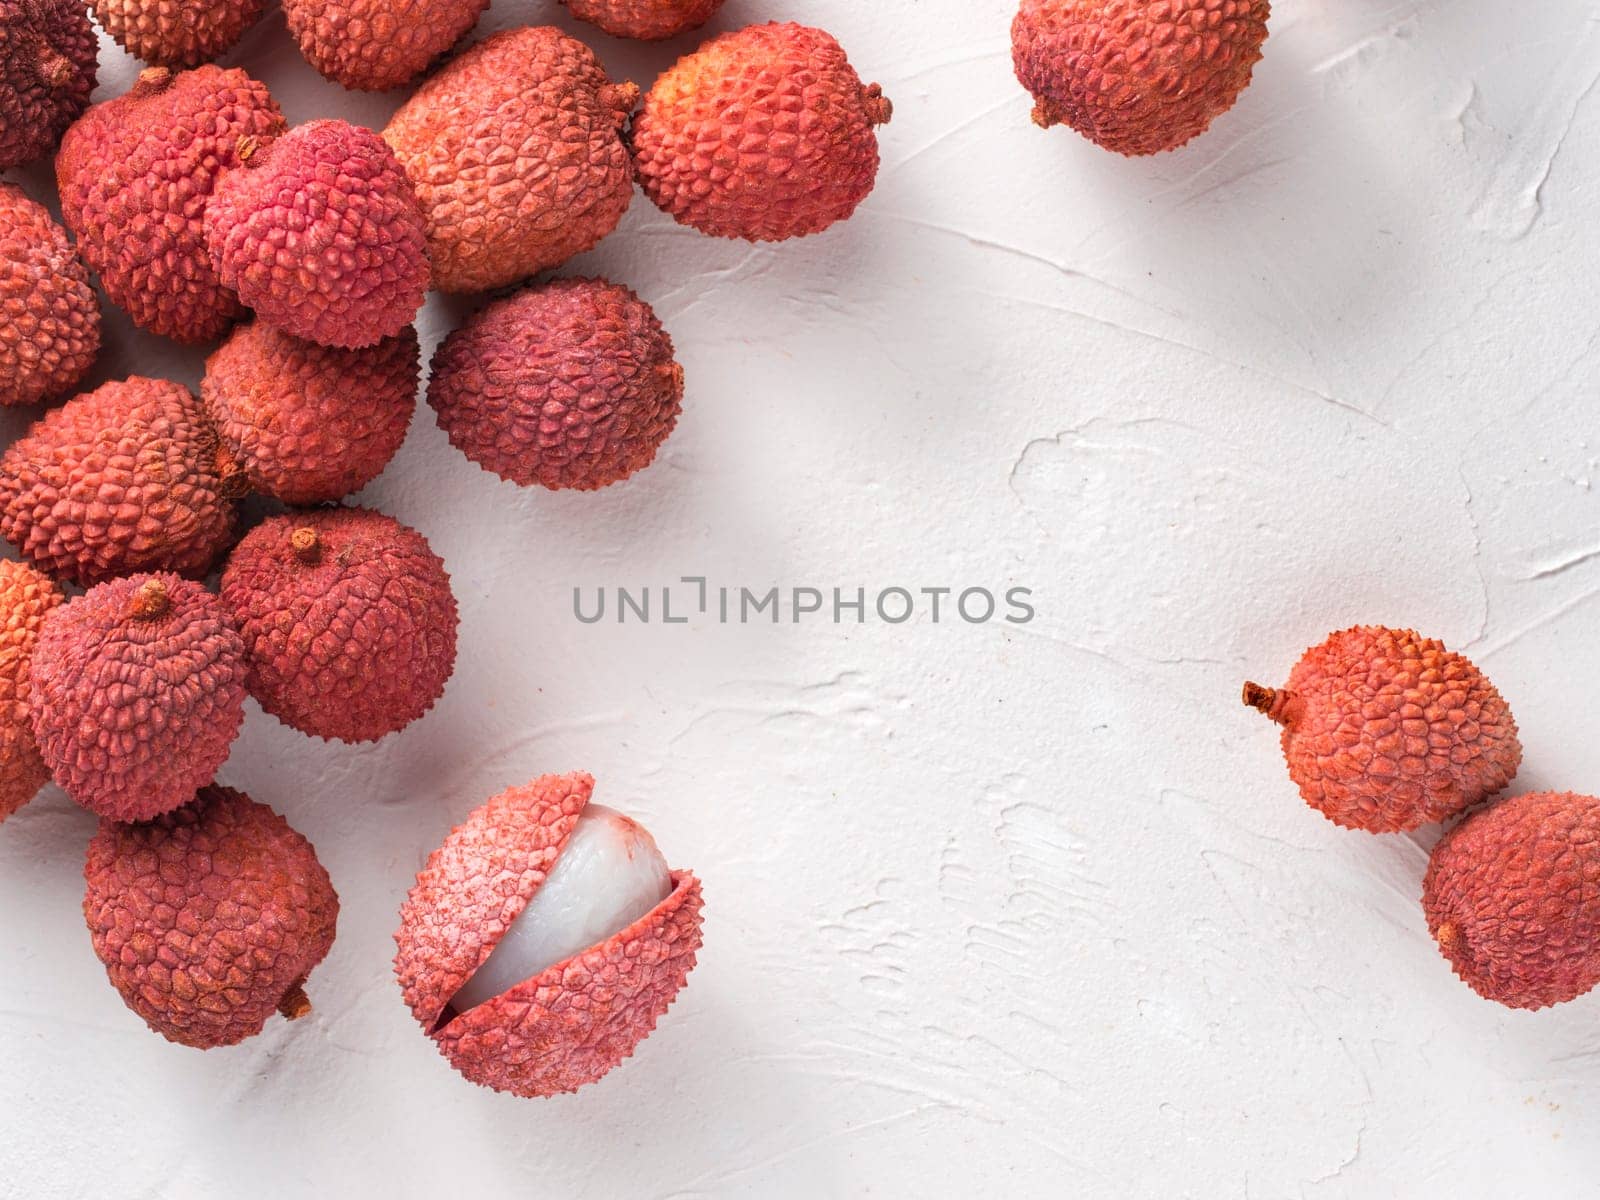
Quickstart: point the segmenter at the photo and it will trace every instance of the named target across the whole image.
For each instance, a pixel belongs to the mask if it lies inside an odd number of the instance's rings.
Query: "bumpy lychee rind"
[[[0,457],[0,533],[36,566],[50,575],[85,585],[140,571],[168,570],[185,575],[204,575],[231,537],[235,518],[236,475],[197,399],[179,384],[133,376],[76,397],[42,417]]]
[[[469,48],[424,83],[391,120],[384,134],[416,187],[427,222],[435,286],[447,292],[474,292],[507,285],[558,265],[592,247],[615,228],[631,201],[633,179],[621,132],[638,98],[633,84],[612,84],[589,48],[553,27],[507,30]]]
[[[381,91],[400,87],[412,81],[470,31],[488,5],[490,0],[283,0],[288,26],[307,61],[326,77],[352,89]]]
[[[632,135],[637,178],[650,199],[679,222],[711,235],[755,241],[776,241],[817,233],[850,216],[874,188],[880,163],[876,127],[889,121],[893,108],[878,85],[864,85],[837,41],[824,31],[800,25],[772,23],[721,35],[681,60],[660,77],[647,96]]]
[[[645,40],[660,40],[673,37],[705,24],[723,4],[725,0],[564,0],[575,17],[595,25],[613,36]]]
[[[267,322],[292,335],[324,345],[347,348],[368,347],[407,328],[421,306],[429,283],[426,229],[414,189],[388,145],[375,132],[335,119],[302,124],[264,147],[245,148],[245,166],[224,176],[206,209],[204,223],[211,256],[222,283]]]
[[[75,801],[102,816],[121,821],[145,821],[183,805],[216,776],[242,723],[245,693],[244,644],[215,596],[198,584],[167,574],[135,576],[103,583],[50,613],[42,624],[30,667],[32,724],[41,755],[52,776]]]
[[[351,350],[326,347],[292,337],[260,321],[238,327],[207,361],[200,397],[221,439],[254,490],[290,504],[311,504],[339,499],[362,488],[379,475],[402,444],[414,409],[420,378],[419,345],[414,328],[365,349]]]
[[[1368,626],[1344,630],[1304,653],[1282,690],[1246,684],[1244,701],[1282,724],[1281,744],[1289,772],[1307,803],[1341,826],[1376,832],[1404,831],[1445,819],[1507,787],[1522,760],[1516,724],[1503,697],[1473,663],[1412,631]]]
[[[91,0],[95,16],[110,35],[131,54],[149,64],[173,67],[191,67],[211,60],[231,49],[262,14],[266,0]]]
[[[38,634],[46,616],[63,602],[63,594],[54,582],[24,563],[0,559],[0,822],[31,800],[49,778],[33,732],[31,704],[30,665]]]
[[[701,889],[692,872],[673,872],[673,892],[642,919],[592,948],[554,965],[490,1001],[457,1015],[449,1006],[450,999],[485,960],[542,883],[561,852],[593,790],[593,778],[582,773],[541,778],[497,796],[469,816],[430,857],[402,908],[395,964],[403,994],[414,1015],[456,1069],[473,1083],[530,1098],[573,1091],[602,1077],[632,1053],[682,988],[701,943]]]
[[[451,442],[479,466],[517,484],[590,490],[613,484],[648,465],[676,423],[685,385],[672,342],[651,307],[626,288],[602,280],[573,279],[530,288],[488,306],[442,342],[433,359],[428,398]]]
[[[1571,1000],[1600,984],[1600,798],[1570,793],[1528,793],[1501,801],[1469,815],[1445,834],[1432,852],[1423,885],[1423,903],[1428,926],[1457,975],[1483,997],[1514,1008],[1537,1009]]]
[[[1232,107],[1250,81],[1254,64],[1261,58],[1271,8],[1265,0],[1023,0],[1012,29],[1014,65],[1018,79],[1035,98],[1034,121],[1044,128],[1065,123],[1103,147],[1131,157],[1176,149],[1206,130],[1215,118]]]
[[[218,338],[241,313],[239,300],[218,278],[205,242],[204,211],[221,176],[240,164],[240,146],[281,133],[285,120],[264,85],[242,72],[207,65],[175,75],[164,68],[147,69],[126,95],[94,106],[67,131],[55,164],[65,223],[76,237],[84,261],[98,274],[106,292],[141,327],[186,344]]]
[[[235,1044],[258,1033],[275,1012],[293,1020],[310,1010],[303,988],[308,975],[326,957],[335,937],[340,902],[311,844],[268,807],[226,787],[207,787],[190,804],[147,824],[122,824],[103,820],[86,856],[84,913],[95,951],[128,1007],[171,1042],[202,1049]]]
[[[0,170],[26,165],[47,155],[57,144],[66,128],[85,111],[96,82],[98,41],[83,4],[70,0],[0,0]]]
[[[307,734],[352,742],[376,740],[409,724],[433,707],[454,669],[459,614],[443,564],[422,535],[381,513],[353,508],[296,512],[269,519],[248,534],[232,553],[222,578],[221,597],[246,642],[249,664],[249,690],[266,711]]]
[[[0,183],[0,405],[30,404],[59,397],[77,384],[92,364],[101,345],[100,307],[87,276],[65,234],[42,205],[35,203],[15,185]]]

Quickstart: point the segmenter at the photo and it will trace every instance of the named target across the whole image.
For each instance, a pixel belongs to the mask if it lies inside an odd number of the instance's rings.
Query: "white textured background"
[[[423,530],[449,564],[463,609],[461,660],[443,703],[407,732],[362,750],[310,741],[253,709],[223,779],[278,807],[315,842],[343,897],[339,942],[309,985],[316,1013],[234,1049],[195,1053],[151,1035],[108,988],[82,925],[80,863],[93,821],[52,789],[0,829],[0,1188],[16,1197],[933,1195],[1281,1197],[1587,1195],[1600,1171],[1600,994],[1536,1015],[1499,1010],[1455,982],[1427,935],[1416,897],[1430,839],[1341,833],[1299,803],[1278,759],[1275,731],[1236,700],[1243,676],[1276,684],[1305,645],[1358,620],[1416,625],[1477,657],[1512,702],[1528,752],[1520,785],[1600,790],[1592,695],[1600,669],[1600,382],[1600,4],[1593,0],[1280,0],[1256,83],[1206,138],[1175,154],[1129,162],[1033,126],[1009,65],[1010,0],[730,0],[713,29],[787,16],[826,26],[897,103],[878,191],[848,226],[777,249],[710,240],[678,228],[639,197],[619,233],[571,268],[609,274],[650,298],[677,341],[690,383],[684,421],[651,471],[597,496],[517,491],[458,457],[422,407],[404,451],[364,498]],[[547,1103],[499,1097],[458,1080],[414,1026],[388,971],[396,909],[425,853],[479,800],[535,774],[583,767],[706,884],[707,946],[689,987],[636,1057],[596,1087]],[[1041,613],[1033,626],[583,627],[569,616],[573,585],[662,584],[689,573],[737,586],[1033,586]],[[331,113],[380,126],[398,99],[347,95],[306,68],[274,13],[229,58],[267,79],[293,122]],[[557,19],[642,84],[693,41],[648,49],[596,37],[551,3],[496,0],[483,29]],[[115,325],[100,374],[165,373],[195,384],[203,358]],[[124,91],[136,66],[113,47],[103,56],[101,96]],[[425,354],[467,307],[432,304],[422,319]]]

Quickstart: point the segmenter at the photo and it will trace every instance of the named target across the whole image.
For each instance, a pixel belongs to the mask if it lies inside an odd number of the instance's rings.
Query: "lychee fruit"
[[[83,4],[72,0],[0,0],[0,170],[27,165],[52,152],[66,128],[85,111],[96,83],[98,41]]]
[[[365,349],[337,349],[302,341],[259,321],[238,327],[209,358],[199,394],[227,450],[255,491],[292,504],[310,504],[339,499],[365,486],[380,474],[404,441],[420,385],[419,341],[413,328]]]
[[[1206,130],[1214,119],[1231,108],[1250,81],[1254,64],[1261,58],[1271,8],[1266,0],[1085,0],[1023,0],[1012,27],[1014,67],[1019,80],[1036,100],[1032,119],[1043,128],[1065,123],[1102,147],[1130,157],[1176,149]]]
[[[101,316],[98,301],[65,233],[43,206],[34,202],[16,185],[0,183],[0,405],[23,405],[53,399],[74,388],[92,364],[101,344]]]
[[[1537,1009],[1571,1000],[1600,984],[1600,798],[1570,793],[1527,793],[1473,812],[1446,833],[1432,851],[1423,886],[1423,904],[1428,926],[1457,975],[1481,996],[1513,1008]]]
[[[307,61],[320,73],[350,89],[381,91],[400,87],[412,81],[470,31],[488,5],[490,0],[283,0],[289,29]]]
[[[202,1049],[231,1045],[259,1033],[275,1012],[292,1021],[311,1011],[304,988],[309,974],[326,956],[334,940],[339,907],[337,895],[311,844],[273,810],[230,788],[213,786],[200,790],[192,803],[146,824],[123,824],[103,819],[86,855],[84,913],[95,951],[127,1006],[170,1042]]]
[[[375,132],[340,120],[319,120],[297,127],[272,142],[246,140],[238,152],[242,167],[224,176],[205,211],[205,229],[213,263],[223,284],[267,322],[299,338],[344,349],[370,346],[407,328],[422,305],[429,282],[426,228],[414,189],[388,145]]]
[[[97,272],[108,295],[141,327],[183,343],[205,342],[218,338],[241,313],[238,298],[219,280],[205,242],[204,213],[220,177],[240,164],[239,148],[283,131],[284,119],[265,86],[240,71],[207,65],[175,75],[163,67],[148,68],[126,95],[95,105],[67,131],[55,164],[64,218],[86,263]]]
[[[439,698],[454,668],[459,613],[443,565],[421,534],[383,514],[355,507],[291,513],[266,520],[239,542],[222,574],[221,597],[245,641],[249,665],[248,689],[265,710],[296,729],[326,739],[360,742],[379,739],[421,717]]]
[[[48,779],[48,771],[41,758],[32,725],[30,667],[38,633],[47,615],[64,601],[62,592],[52,580],[25,564],[10,560],[0,560],[0,822],[31,800]]]
[[[117,821],[146,821],[188,802],[222,765],[243,721],[246,673],[243,643],[216,596],[197,584],[167,573],[107,581],[48,614],[41,627],[30,668],[33,726],[43,760],[58,784],[81,806]]]
[[[91,0],[95,16],[110,35],[129,53],[149,64],[173,67],[192,67],[211,60],[231,49],[263,13],[264,0]]]
[[[236,496],[243,490],[242,478],[223,450],[197,399],[179,384],[133,376],[76,397],[42,417],[0,457],[0,533],[36,566],[50,575],[85,585],[138,571],[167,570],[186,575],[203,575],[233,535]]]
[[[684,387],[683,371],[674,358],[674,345],[650,306],[626,288],[602,280],[572,279],[529,288],[490,305],[442,342],[432,361],[428,398],[452,444],[485,469],[517,484],[592,490],[617,482],[648,465],[678,419]]]
[[[725,0],[563,0],[577,19],[592,23],[613,36],[645,40],[660,40],[673,37],[706,24]]]
[[[1334,634],[1302,655],[1282,690],[1245,683],[1243,701],[1282,725],[1281,744],[1290,773],[1306,802],[1340,826],[1374,832],[1405,831],[1443,820],[1507,787],[1522,759],[1516,724],[1500,693],[1471,661],[1410,630],[1362,625]]]
[[[864,85],[836,40],[822,30],[795,24],[771,23],[724,34],[677,62],[652,86],[632,132],[638,180],[650,199],[678,222],[715,236],[770,242],[817,233],[850,216],[874,188],[880,160],[876,128],[890,120],[893,107],[878,85]]]
[[[649,836],[637,823],[609,809],[588,806],[594,780],[588,774],[548,775],[500,794],[469,815],[429,858],[402,908],[395,964],[403,995],[415,1017],[457,1071],[476,1084],[530,1098],[577,1090],[614,1069],[649,1034],[685,982],[701,943],[701,888],[692,871],[670,871]]]
[[[425,82],[392,118],[384,133],[414,184],[426,218],[435,286],[449,293],[480,291],[510,284],[556,266],[595,245],[618,225],[632,197],[632,177],[621,133],[638,98],[635,84],[611,84],[595,55],[579,41],[552,27],[507,30],[471,47]]]

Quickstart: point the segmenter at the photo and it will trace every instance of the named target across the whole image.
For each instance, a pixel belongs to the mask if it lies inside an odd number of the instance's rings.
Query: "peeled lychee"
[[[892,106],[878,85],[864,86],[836,39],[821,30],[793,23],[753,26],[715,38],[671,67],[653,86],[633,127],[633,145],[638,179],[650,199],[680,223],[717,236],[769,242],[816,233],[850,216],[873,189],[880,161],[875,128],[891,120]]]
[[[43,208],[14,185],[0,183],[0,405],[19,405],[54,399],[72,389],[92,365],[100,346],[100,308],[85,271],[63,231]]]
[[[249,662],[249,691],[266,711],[307,734],[350,742],[377,740],[427,713],[444,690],[455,662],[458,611],[444,567],[421,534],[383,514],[364,509],[340,508],[292,513],[268,519],[249,533],[232,553],[222,578],[221,598],[244,638]]]
[[[0,170],[26,165],[53,151],[64,130],[87,108],[96,80],[98,41],[83,4],[77,0],[0,0]]]
[[[31,704],[30,666],[38,634],[47,615],[63,602],[62,592],[52,581],[24,563],[0,559],[0,822],[31,800],[49,778],[33,732]]]
[[[549,1096],[592,1083],[620,1064],[650,1032],[684,983],[701,943],[701,886],[691,871],[668,871],[652,840],[634,821],[609,810],[586,807],[594,785],[589,774],[543,777],[498,795],[471,814],[428,859],[401,911],[396,971],[405,999],[417,1019],[456,1069],[474,1083],[526,1097]]]
[[[1576,998],[1600,983],[1600,798],[1570,793],[1528,793],[1501,801],[1470,815],[1446,833],[1433,850],[1424,880],[1423,903],[1428,926],[1457,975],[1483,997],[1514,1008],[1537,1009]]]
[[[222,282],[265,321],[294,336],[334,347],[368,347],[407,328],[421,306],[429,283],[425,224],[413,187],[388,145],[374,132],[339,120],[322,120],[299,126],[271,142],[245,142],[238,154],[244,166],[225,175],[205,211],[205,229],[213,263]]]
[[[1037,100],[1032,119],[1043,128],[1065,123],[1104,148],[1126,155],[1147,155],[1179,147],[1204,131],[1216,117],[1230,109],[1250,81],[1254,64],[1261,58],[1271,8],[1266,0],[1024,0],[1012,28],[1014,64],[1018,79]]]
[[[395,114],[384,133],[413,182],[426,217],[435,286],[447,292],[479,291],[507,285],[554,267],[592,247],[616,227],[632,199],[632,176],[621,132],[639,96],[635,84],[612,84],[587,46],[553,27],[503,31],[466,50],[427,80]]]
[[[127,95],[95,105],[67,131],[55,164],[63,214],[85,261],[98,274],[107,293],[140,327],[184,343],[205,342],[219,337],[241,312],[238,299],[218,278],[205,242],[204,213],[220,178],[240,163],[239,148],[282,132],[285,120],[265,87],[241,71],[207,65],[175,75],[161,66],[145,70]]]
[[[331,348],[300,340],[258,321],[238,328],[207,361],[200,397],[222,440],[254,490],[291,504],[309,504],[338,499],[362,488],[380,474],[404,440],[415,405],[420,373],[418,340],[414,328],[365,349],[350,350]]]
[[[95,16],[116,41],[131,54],[149,64],[173,67],[192,67],[215,58],[232,48],[263,11],[265,0],[91,0]]]
[[[38,421],[0,457],[0,533],[37,567],[51,575],[85,585],[144,570],[168,570],[185,575],[203,575],[232,535],[236,497],[243,484],[194,396],[179,384],[133,376],[74,398]]]
[[[1471,661],[1412,631],[1372,626],[1347,629],[1308,650],[1291,671],[1287,685],[1278,691],[1247,682],[1243,701],[1282,725],[1281,743],[1289,771],[1305,800],[1338,825],[1375,832],[1405,831],[1445,819],[1507,787],[1520,764],[1521,748],[1513,715],[1496,689]]]
[[[613,36],[646,40],[659,40],[673,37],[705,24],[721,6],[724,0],[564,0],[575,17],[596,25]]]
[[[42,625],[30,668],[32,724],[43,760],[58,784],[78,803],[105,817],[120,821],[145,821],[187,803],[197,789],[213,780],[242,724],[245,692],[244,645],[215,596],[196,583],[171,575],[143,575],[103,583],[48,614]]]
[[[594,279],[573,279],[532,287],[486,307],[448,337],[435,352],[427,396],[451,442],[481,467],[517,484],[589,490],[607,486],[647,466],[677,422],[685,383],[672,343],[650,306],[625,287]]]
[[[401,87],[418,76],[454,45],[475,25],[490,0],[283,0],[289,29],[307,61],[325,76],[351,89],[386,90]]]
[[[335,937],[339,900],[310,843],[269,808],[230,788],[211,786],[175,812],[141,825],[103,820],[86,856],[84,912],[95,950],[128,1007],[170,1042],[203,1049],[234,1044],[259,1033],[275,1011],[291,1021],[311,1011],[304,989],[308,974],[325,958]]]

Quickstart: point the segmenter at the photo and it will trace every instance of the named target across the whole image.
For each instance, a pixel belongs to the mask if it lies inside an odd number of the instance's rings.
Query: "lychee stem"
[[[641,91],[638,85],[630,81],[610,84],[600,89],[599,99],[602,106],[616,113],[619,126],[627,121],[632,114],[640,99]]]
[[[313,1008],[303,988],[303,981],[298,981],[278,1000],[277,1009],[286,1020],[297,1020],[307,1015]]]
[[[291,549],[299,560],[306,563],[315,563],[320,557],[321,548],[319,536],[314,528],[302,527],[293,531],[290,540]]]
[[[1042,99],[1033,109],[1031,115],[1033,122],[1041,128],[1048,129],[1062,123],[1063,117],[1055,107]]]
[[[45,47],[41,53],[38,65],[39,77],[50,89],[62,88],[72,79],[74,72],[73,64],[67,57],[50,47]]]
[[[1294,694],[1286,690],[1268,688],[1253,682],[1246,682],[1243,687],[1242,700],[1245,705],[1255,709],[1279,724],[1287,724],[1289,719],[1288,707],[1295,698]]]
[[[170,602],[166,586],[160,578],[153,578],[143,583],[134,593],[129,603],[128,614],[133,620],[150,620],[158,618],[167,612]]]
[[[128,94],[135,97],[144,97],[161,91],[170,85],[173,79],[173,73],[167,67],[149,67],[142,71]]]
[[[256,135],[246,134],[240,136],[237,140],[235,149],[237,158],[242,165],[251,165],[261,147],[261,141]]]
[[[870,124],[876,126],[889,123],[893,115],[893,105],[891,100],[884,95],[881,85],[874,83],[864,88],[862,95],[863,106],[865,110]]]

